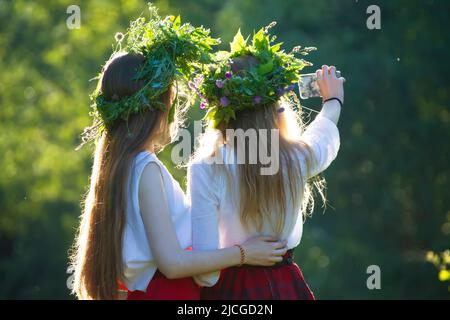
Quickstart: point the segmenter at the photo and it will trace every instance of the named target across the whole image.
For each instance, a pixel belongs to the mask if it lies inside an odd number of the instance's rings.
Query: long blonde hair
[[[169,126],[167,122],[167,111],[148,110],[140,114],[132,115],[127,122],[119,120],[101,136],[96,145],[89,189],[84,200],[79,230],[73,246],[71,257],[71,266],[74,271],[73,292],[79,299],[113,299],[117,297],[118,289],[118,282],[123,278],[122,251],[122,244],[124,228],[126,221],[126,194],[129,168],[133,158],[137,153],[158,142],[162,148],[168,141]],[[144,56],[133,54],[126,54],[112,58],[105,68],[100,83],[103,94],[110,99],[119,99],[138,91],[142,84],[133,80],[136,70],[143,61]],[[169,108],[172,98],[172,89],[159,98]]]
[[[246,131],[250,129],[256,130],[265,129],[267,133],[274,129],[279,131],[279,162],[280,168],[274,175],[261,175],[261,168],[265,166],[259,159],[259,152],[256,152],[258,158],[256,164],[249,163],[248,159],[250,154],[250,141],[246,139],[239,142],[245,151],[246,160],[244,164],[237,164],[239,187],[239,195],[237,200],[242,224],[246,227],[256,227],[260,232],[264,221],[269,221],[273,231],[279,235],[283,232],[286,220],[287,205],[300,209],[298,213],[305,217],[314,211],[314,189],[319,194],[324,204],[326,203],[325,186],[325,180],[318,177],[304,181],[305,177],[309,177],[310,167],[315,160],[309,147],[299,139],[304,127],[300,112],[292,111],[292,99],[281,98],[278,102],[268,107],[239,113],[226,124],[220,123],[216,130],[208,128],[199,141],[199,147],[193,157],[194,161],[207,157],[216,157],[220,152],[219,148],[235,142],[227,141],[226,131],[229,129]],[[232,177],[229,165],[213,163],[214,174],[225,173],[227,181],[227,194],[233,195],[236,188],[232,185]],[[254,58],[246,56],[232,60],[235,74],[255,64]],[[299,159],[299,153],[303,157],[306,165],[302,168]],[[267,138],[270,151],[270,133]],[[259,146],[260,132],[257,136]],[[280,108],[285,111],[279,113]],[[290,203],[285,202],[290,198]],[[273,216],[274,211],[278,214]]]

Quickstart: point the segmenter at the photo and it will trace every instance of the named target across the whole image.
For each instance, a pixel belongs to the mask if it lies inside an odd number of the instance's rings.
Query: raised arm
[[[184,250],[180,247],[170,215],[161,173],[159,167],[153,163],[149,163],[143,171],[139,185],[139,202],[142,216],[150,246],[158,268],[164,275],[170,279],[187,277],[210,272],[239,264],[241,260],[239,248],[234,247],[217,250],[200,251],[196,250],[190,251]],[[283,250],[278,250],[285,244],[278,242],[254,241],[243,245],[249,256],[252,257],[259,254],[263,259],[265,263],[267,263],[269,255],[275,262]]]
[[[339,118],[341,110],[341,105],[338,101],[344,104],[344,91],[343,84],[345,80],[343,77],[337,78],[336,73],[336,68],[333,66],[329,67],[325,65],[322,68],[316,71],[317,81],[324,102],[325,101],[329,100],[329,101],[323,104],[322,111],[321,109],[320,115],[327,118],[337,125]],[[338,99],[336,100],[331,100],[329,99]]]
[[[322,66],[323,68],[317,71],[318,83],[324,101],[321,112],[317,115],[315,120],[310,124],[300,138],[309,148],[311,152],[310,166],[308,177],[312,177],[320,173],[326,169],[336,157],[340,146],[340,141],[339,132],[336,126],[338,122],[341,110],[341,105],[339,102],[343,103],[344,98],[343,83],[343,78],[337,78],[335,72],[335,67]]]

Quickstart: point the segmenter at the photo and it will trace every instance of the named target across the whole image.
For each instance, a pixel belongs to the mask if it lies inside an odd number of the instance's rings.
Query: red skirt
[[[272,267],[261,267],[251,266],[233,267],[222,270],[220,278],[217,284],[213,287],[204,287],[201,291],[201,299],[208,300],[316,300],[313,293],[304,279],[303,275],[298,265],[292,262],[288,262]]]
[[[141,291],[128,291],[127,300],[200,300],[200,288],[195,282],[192,277],[177,279],[169,279],[157,270],[150,282],[145,292]]]

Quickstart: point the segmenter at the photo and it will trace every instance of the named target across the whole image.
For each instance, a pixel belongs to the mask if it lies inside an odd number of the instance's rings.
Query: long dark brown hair
[[[130,117],[128,121],[118,120],[102,134],[96,145],[94,160],[90,182],[90,186],[84,201],[79,230],[74,244],[71,262],[74,271],[73,292],[81,299],[113,299],[117,297],[118,289],[118,281],[123,278],[122,247],[124,228],[126,221],[126,193],[129,170],[133,157],[139,152],[160,141],[162,146],[167,140],[168,132],[167,111],[148,110]],[[102,94],[109,100],[120,99],[137,92],[144,84],[133,80],[137,69],[144,60],[143,56],[135,54],[124,54],[113,57],[106,65],[100,81]],[[172,90],[170,89],[159,98],[169,108],[172,98]]]

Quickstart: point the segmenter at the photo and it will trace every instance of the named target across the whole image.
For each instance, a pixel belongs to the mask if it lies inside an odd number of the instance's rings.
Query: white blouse
[[[156,271],[157,267],[150,248],[139,206],[139,186],[140,178],[145,167],[151,162],[157,164],[160,168],[166,193],[169,210],[181,248],[185,249],[191,246],[191,218],[189,210],[189,205],[184,193],[179,184],[168,171],[155,154],[147,152],[142,152],[137,154],[132,163],[129,175],[127,197],[126,225],[124,232],[123,246],[124,282],[129,291],[138,290],[145,291],[149,283]]]
[[[275,235],[268,221],[264,221],[262,231],[248,230],[242,225],[239,212],[239,202],[232,201],[226,187],[227,179],[224,175],[213,171],[212,166],[207,163],[204,158],[192,163],[188,169],[188,188],[191,201],[191,205],[193,240],[193,250],[209,250],[228,247],[245,242],[249,238],[259,235]],[[318,174],[327,168],[337,155],[340,144],[339,132],[334,122],[319,114],[316,118],[307,128],[300,138],[310,147],[315,159],[311,165],[309,176],[303,176],[303,181]],[[303,216],[299,214],[300,208],[293,206],[288,194],[286,200],[287,209],[285,227],[281,236],[288,241],[287,245],[289,249],[296,247],[300,242],[303,228]],[[194,277],[198,284],[204,286],[212,286],[219,280],[220,271]],[[227,164],[227,159],[223,151],[225,165],[230,169],[235,192],[239,195],[239,187],[236,164]],[[298,154],[301,171],[305,172],[306,162],[302,154]]]

